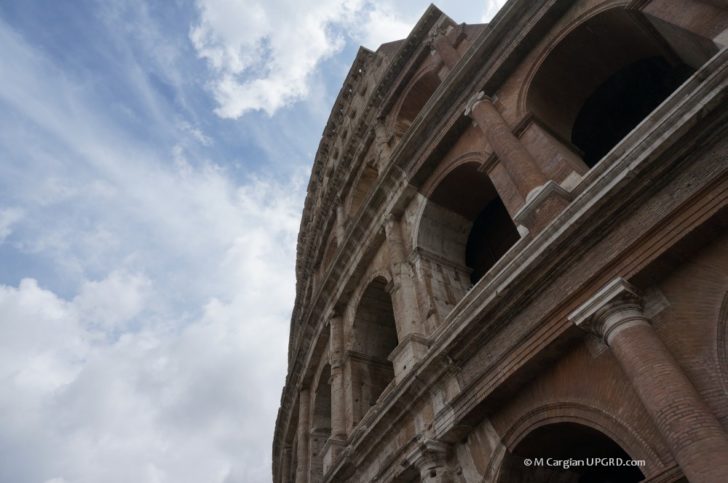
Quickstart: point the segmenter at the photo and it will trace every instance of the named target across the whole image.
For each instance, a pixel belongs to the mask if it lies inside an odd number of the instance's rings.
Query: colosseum
[[[383,44],[375,52],[360,47],[333,107],[314,161],[298,239],[296,300],[291,322],[287,376],[275,429],[272,467],[274,483],[361,482],[728,482],[728,4],[723,0],[509,0],[489,24],[461,25],[430,5],[406,39]]]

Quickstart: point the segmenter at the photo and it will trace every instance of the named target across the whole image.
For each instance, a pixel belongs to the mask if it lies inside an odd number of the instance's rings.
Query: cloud
[[[503,6],[506,2],[506,0],[486,0],[484,9],[481,21],[485,23],[489,22],[498,12]]]
[[[290,306],[294,292],[294,250],[301,193],[271,181],[253,180],[249,185],[231,186],[222,199],[207,200],[207,207],[217,215],[230,210],[223,219],[205,223],[194,214],[200,244],[222,248],[208,253],[205,271],[186,270],[189,275],[217,280],[211,284],[190,282],[210,294],[197,312],[194,302],[183,311],[170,309],[171,293],[185,283],[162,273],[145,274],[114,270],[101,279],[82,281],[75,296],[64,298],[27,278],[16,286],[0,286],[0,373],[6,384],[0,399],[0,445],[16,464],[0,467],[0,481],[30,482],[54,479],[77,483],[234,481],[261,482],[270,479],[270,449],[274,419],[283,380]],[[220,246],[216,239],[217,222],[229,224],[233,236]],[[211,195],[204,182],[184,194],[204,198]],[[209,177],[222,184],[221,173]]]
[[[79,88],[76,78],[0,22],[4,53],[0,66],[12,66],[0,88],[0,144],[8,162],[0,164],[0,198],[9,209],[2,218],[15,252],[41,266],[36,276],[0,285],[0,376],[4,385],[0,395],[0,446],[3,450],[0,480],[18,483],[56,482],[79,483],[269,481],[274,421],[284,380],[290,312],[294,297],[295,241],[305,189],[305,176],[292,167],[284,180],[252,175],[235,176],[228,158],[220,157],[216,162],[193,156],[183,138],[194,135],[204,148],[220,144],[213,134],[181,122],[158,125],[151,121],[148,130],[177,142],[152,144],[133,134],[89,88]],[[151,114],[173,119],[170,111]]]
[[[348,42],[361,43],[374,50],[382,43],[406,37],[427,6],[427,2],[418,1],[398,2],[387,0],[324,0],[312,1],[272,0],[257,2],[238,0],[197,0],[200,19],[190,31],[190,38],[200,58],[205,59],[212,72],[210,88],[218,105],[215,113],[224,118],[238,118],[250,111],[264,111],[270,116],[283,107],[307,97],[311,90],[314,71],[327,59],[340,52]],[[483,16],[484,21],[493,16],[505,0],[488,0]],[[462,10],[473,10],[470,2],[458,2],[443,4],[458,13]]]
[[[263,110],[270,115],[288,103],[305,97],[308,93],[310,75],[320,61],[343,49],[344,39],[337,26],[351,21],[354,14],[362,8],[362,0],[325,0],[317,2],[302,2],[287,0],[273,0],[259,3],[225,0],[199,0],[200,22],[190,31],[190,37],[200,57],[205,58],[216,75],[211,87],[219,106],[216,111],[223,118],[236,118],[251,110]]]
[[[12,226],[19,221],[20,221],[23,216],[23,211],[17,208],[5,208],[0,210],[0,243],[1,245],[12,232]]]
[[[106,279],[99,281],[85,281],[82,285],[78,294],[74,299],[74,304],[91,325],[96,325],[106,330],[114,329],[138,315],[143,308],[151,283],[146,277],[136,274],[130,274],[120,271],[114,271]]]
[[[0,396],[0,442],[7,457],[16,463],[0,467],[0,480],[20,482],[62,480],[82,483],[103,481],[108,483],[170,481],[177,482],[222,481],[235,472],[245,481],[265,481],[269,474],[270,417],[260,418],[275,411],[278,392],[266,390],[272,380],[280,380],[280,364],[263,357],[263,353],[285,347],[285,330],[269,318],[256,320],[256,311],[244,302],[211,300],[200,318],[172,333],[162,324],[127,333],[115,341],[99,340],[82,321],[93,319],[94,310],[88,313],[78,297],[70,302],[39,286],[35,280],[25,279],[16,287],[0,286],[0,351],[5,389]],[[135,277],[126,277],[127,287],[114,273],[96,286],[112,285],[123,291],[136,291]]]

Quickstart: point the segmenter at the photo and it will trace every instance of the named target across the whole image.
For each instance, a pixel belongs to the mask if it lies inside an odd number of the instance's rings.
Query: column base
[[[525,227],[530,233],[535,235],[539,232],[551,221],[571,202],[572,198],[571,194],[553,180],[549,180],[543,185],[531,191],[527,197],[526,202],[514,216],[514,220],[519,227]]]
[[[388,359],[393,363],[396,383],[400,383],[405,376],[412,368],[419,361],[424,357],[427,352],[429,345],[429,340],[421,334],[410,334],[393,350]]]

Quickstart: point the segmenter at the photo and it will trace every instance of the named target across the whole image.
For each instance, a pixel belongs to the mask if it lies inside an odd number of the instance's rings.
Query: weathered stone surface
[[[296,302],[291,323],[288,372],[274,435],[273,482],[501,482],[576,481],[583,475],[615,481],[728,481],[728,49],[728,9],[716,1],[512,0],[490,25],[459,25],[431,5],[406,39],[382,45],[375,53],[361,48],[338,96],[315,159],[299,235]],[[533,465],[538,460],[603,458],[645,461],[639,467]]]

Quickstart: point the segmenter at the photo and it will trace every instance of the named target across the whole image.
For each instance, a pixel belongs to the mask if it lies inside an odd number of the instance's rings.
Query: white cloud
[[[507,0],[486,0],[485,4],[485,8],[482,17],[481,21],[485,23],[489,22],[496,14],[505,4]]]
[[[74,304],[86,320],[91,324],[107,330],[113,329],[135,317],[141,312],[149,293],[151,283],[146,277],[136,274],[130,274],[120,271],[115,271],[102,281],[87,281],[83,283],[78,294],[74,299]]]
[[[0,375],[7,384],[0,397],[0,443],[17,464],[0,467],[0,481],[32,482],[49,480],[88,483],[233,481],[262,482],[270,479],[270,450],[274,419],[283,380],[290,305],[294,295],[293,262],[300,193],[288,186],[255,179],[250,184],[222,190],[222,197],[210,196],[225,183],[219,171],[184,193],[212,210],[207,222],[199,213],[189,213],[197,229],[197,243],[220,250],[207,252],[206,269],[189,275],[217,279],[204,306],[188,317],[158,302],[181,284],[157,272],[158,282],[142,274],[116,270],[100,280],[84,281],[75,296],[65,299],[27,278],[16,287],[0,286]],[[217,223],[228,225],[232,237],[219,245]],[[179,233],[173,223],[167,226],[172,237]],[[117,337],[103,337],[105,330],[116,331]],[[136,316],[137,323],[130,327],[126,322]],[[157,290],[163,282],[165,293]]]
[[[5,208],[0,210],[0,244],[2,244],[7,237],[12,233],[12,226],[23,218],[23,211],[17,208]]]
[[[210,161],[185,162],[185,143],[149,147],[107,116],[106,105],[96,105],[86,89],[79,89],[74,79],[0,23],[4,53],[0,68],[9,75],[0,86],[0,124],[10,130],[0,135],[3,149],[14,155],[0,169],[17,175],[2,191],[23,213],[22,223],[6,223],[23,255],[48,265],[38,276],[0,287],[0,438],[3,450],[0,481],[35,483],[265,482],[270,480],[273,425],[284,380],[290,311],[294,296],[295,240],[306,183],[298,173],[283,181],[253,176],[236,180],[228,169]],[[45,287],[44,273],[57,273],[61,281],[55,290]],[[165,134],[174,139],[189,128],[173,122]],[[32,132],[18,128],[17,118],[33,125]],[[5,219],[18,220],[18,211]]]
[[[262,110],[271,114],[288,103],[304,97],[308,92],[310,74],[319,62],[337,52],[343,47],[344,40],[341,34],[335,31],[337,25],[350,22],[354,14],[363,6],[363,0],[325,0],[317,2],[303,2],[288,0],[272,0],[258,3],[232,0],[198,0],[201,22],[191,30],[190,37],[200,56],[208,61],[215,74],[212,89],[219,106],[217,112],[221,117],[236,118],[250,110]]]
[[[197,0],[201,20],[190,30],[190,37],[200,57],[206,60],[213,73],[210,86],[218,105],[216,113],[223,118],[237,118],[249,111],[259,110],[271,115],[281,108],[309,95],[314,71],[324,60],[341,51],[346,42],[361,43],[374,50],[382,43],[405,38],[427,6],[425,1],[395,2],[391,0],[321,0],[313,1],[275,0],[259,1],[233,0]],[[470,2],[443,2],[444,12],[474,10]],[[490,19],[505,0],[489,0],[483,15],[484,20]]]
[[[394,41],[407,37],[414,25],[414,20],[405,18],[389,5],[385,4],[379,4],[374,8],[361,13],[361,19],[355,24],[351,26],[353,37],[359,42],[371,49],[375,49],[383,43]]]

